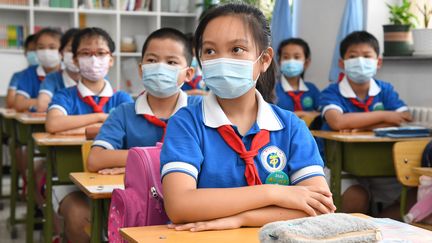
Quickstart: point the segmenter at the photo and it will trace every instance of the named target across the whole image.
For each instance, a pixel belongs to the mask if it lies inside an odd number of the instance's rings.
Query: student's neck
[[[85,86],[95,94],[97,94],[101,93],[105,86],[105,81],[103,79],[96,82],[91,81],[87,80],[84,78],[82,78],[81,81]]]
[[[60,70],[60,65],[58,65],[52,68],[50,68],[44,67],[42,66],[46,74],[56,71]]]
[[[72,72],[66,69],[65,70],[65,71],[71,79],[75,80],[74,81],[78,82],[80,78],[80,73],[78,72]]]
[[[357,97],[361,100],[367,99],[366,98],[369,92],[370,82],[368,82],[361,84],[356,83],[348,79],[350,85]]]
[[[300,77],[295,77],[289,78],[285,76],[286,79],[294,91],[300,90],[299,89]]]
[[[177,93],[171,96],[164,98],[160,98],[153,96],[149,93],[147,95],[147,101],[152,111],[156,117],[164,119],[168,119],[173,113],[180,95],[180,92],[177,92]]]
[[[256,97],[255,88],[253,88],[245,94],[235,99],[224,99],[217,97],[217,101],[227,117],[234,125],[236,125],[241,135],[242,134],[246,134],[255,122],[257,117],[258,109],[258,103]]]

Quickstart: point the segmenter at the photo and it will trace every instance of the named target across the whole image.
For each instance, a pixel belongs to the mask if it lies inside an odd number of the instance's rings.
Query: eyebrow
[[[231,44],[240,43],[248,44],[250,42],[246,39],[235,39],[228,42]],[[204,42],[203,40],[203,45],[206,44],[213,44],[214,46],[215,42],[211,41],[205,40]]]

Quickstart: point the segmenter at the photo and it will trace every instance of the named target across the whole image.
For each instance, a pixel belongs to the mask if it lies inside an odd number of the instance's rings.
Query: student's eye
[[[204,49],[203,53],[207,55],[212,55],[216,52],[212,49],[208,48],[209,49]]]
[[[157,63],[157,60],[153,58],[148,58],[147,60],[146,58],[146,63]]]
[[[237,54],[243,53],[244,51],[244,49],[239,47],[234,47],[232,51]]]
[[[172,65],[176,65],[179,64],[175,61],[168,61],[167,64]]]
[[[349,55],[349,59],[356,58],[357,58],[357,55],[351,54]]]

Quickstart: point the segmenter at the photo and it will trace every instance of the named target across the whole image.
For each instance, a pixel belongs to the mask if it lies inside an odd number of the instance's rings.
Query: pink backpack
[[[111,202],[108,221],[108,236],[109,242],[124,242],[119,232],[119,228],[167,224],[169,220],[164,210],[161,181],[160,172],[160,153],[162,144],[158,143],[155,147],[137,147],[129,150],[126,166],[125,183],[125,190],[115,189],[112,194]]]

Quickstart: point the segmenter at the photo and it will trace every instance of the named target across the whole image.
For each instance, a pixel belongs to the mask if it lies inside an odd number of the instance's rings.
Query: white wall
[[[329,84],[328,77],[329,72],[336,39],[345,4],[345,0],[328,0],[324,1],[312,0],[301,0],[299,27],[299,37],[303,38],[309,43],[312,53],[312,64],[306,73],[306,79],[315,83],[321,89],[325,87]],[[378,73],[377,78],[385,80],[392,83],[402,98],[408,105],[425,106],[432,106],[432,58],[427,60],[385,60],[383,67]],[[366,30],[370,32],[376,36],[380,43],[381,53],[383,48],[383,34],[382,25],[388,23],[388,10],[385,3],[396,3],[400,0],[366,0]]]

